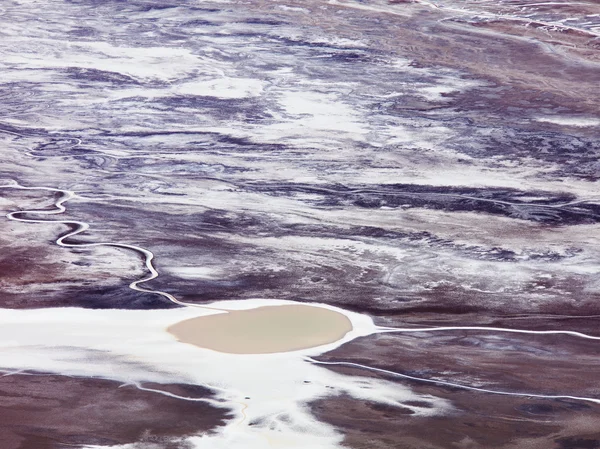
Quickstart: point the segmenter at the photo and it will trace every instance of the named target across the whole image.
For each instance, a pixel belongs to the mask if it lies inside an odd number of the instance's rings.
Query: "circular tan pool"
[[[237,310],[189,319],[170,326],[167,330],[180,341],[216,351],[235,354],[260,354],[285,352],[314,347],[335,342],[344,337],[352,328],[351,322],[344,314],[322,307],[303,305],[282,305],[278,306],[266,306],[245,310]]]

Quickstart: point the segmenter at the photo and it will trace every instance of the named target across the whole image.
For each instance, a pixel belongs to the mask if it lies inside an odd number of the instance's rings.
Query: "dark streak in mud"
[[[384,185],[322,186],[287,184],[273,186],[254,184],[245,186],[250,190],[261,192],[275,196],[291,196],[299,192],[315,194],[320,199],[312,201],[315,206],[338,208],[354,205],[361,208],[374,209],[384,207],[405,209],[415,207],[436,209],[451,212],[475,212],[496,215],[553,225],[573,225],[600,222],[600,204],[585,201],[574,204],[576,197],[567,193],[558,195],[550,192],[509,190],[505,189],[473,189],[457,187],[438,187],[423,185],[388,184]],[[521,200],[520,197],[541,197],[533,201]]]

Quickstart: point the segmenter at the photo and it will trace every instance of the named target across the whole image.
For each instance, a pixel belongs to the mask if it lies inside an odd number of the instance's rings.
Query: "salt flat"
[[[600,8],[596,1],[372,0],[299,1],[95,0],[9,0],[0,5],[0,317],[0,448],[5,449],[110,448],[135,449],[359,448],[580,449],[600,446],[598,395],[600,292],[599,104],[598,100]],[[190,325],[199,341],[178,332]]]

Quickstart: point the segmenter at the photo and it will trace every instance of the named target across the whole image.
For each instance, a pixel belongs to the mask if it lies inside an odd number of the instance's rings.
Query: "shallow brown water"
[[[238,310],[225,313],[199,317],[183,321],[169,327],[168,331],[180,341],[204,348],[226,353],[241,354],[259,354],[283,352],[309,348],[335,342],[344,337],[352,328],[351,322],[345,315],[326,308],[302,305],[284,305],[282,306],[267,306],[246,310]]]

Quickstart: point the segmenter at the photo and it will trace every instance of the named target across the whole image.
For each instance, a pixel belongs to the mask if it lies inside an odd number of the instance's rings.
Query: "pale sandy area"
[[[0,309],[0,366],[4,372],[29,372],[57,373],[69,376],[109,379],[146,389],[149,383],[170,385],[174,384],[202,386],[212,391],[217,401],[209,405],[227,409],[232,419],[211,433],[190,437],[175,443],[197,449],[264,449],[266,445],[274,449],[342,449],[343,435],[331,425],[317,420],[306,405],[323,398],[342,395],[364,402],[411,409],[416,416],[438,416],[452,411],[452,405],[446,400],[416,393],[400,383],[378,378],[342,374],[311,362],[307,357],[315,357],[357,338],[377,334],[379,330],[368,316],[322,304],[309,306],[289,301],[256,298],[252,299],[220,301],[208,304],[212,309],[192,307],[146,310],[60,308],[28,309]],[[206,349],[179,341],[166,329],[200,317],[225,315],[216,311],[224,308],[235,314],[250,310],[275,308],[293,312],[290,306],[313,307],[344,315],[351,323],[351,330],[333,343],[295,351],[260,354],[230,354]],[[85,448],[137,449],[140,444],[122,445],[92,445]],[[196,395],[190,392],[189,397],[177,396],[183,401],[198,401]],[[416,401],[433,404],[427,408],[410,405]],[[156,386],[153,393],[170,395],[162,387]],[[327,325],[332,324],[328,314]]]
[[[343,314],[326,308],[303,305],[282,305],[280,306],[265,306],[247,310],[236,310],[225,313],[197,317],[177,323],[169,327],[168,331],[180,341],[204,348],[231,354],[261,354],[285,352],[325,345],[339,340],[352,330],[351,321]]]

